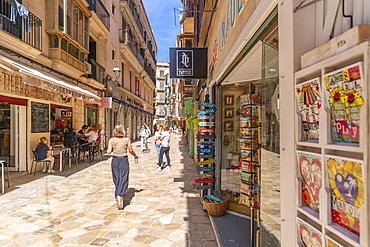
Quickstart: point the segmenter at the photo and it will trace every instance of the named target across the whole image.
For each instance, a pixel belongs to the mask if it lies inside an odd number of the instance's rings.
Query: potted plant
[[[119,43],[124,43],[125,41],[125,37],[119,37]]]
[[[195,115],[187,117],[186,124],[185,135],[187,135],[188,128],[189,130],[191,126],[194,125],[194,128],[192,128],[192,134],[195,134],[193,133],[199,129],[197,128],[200,128],[199,122],[203,122],[202,121],[201,119],[198,119],[198,114],[195,114]]]

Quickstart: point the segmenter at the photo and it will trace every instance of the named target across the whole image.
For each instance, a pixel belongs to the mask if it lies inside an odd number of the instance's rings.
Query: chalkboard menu
[[[40,133],[49,132],[49,105],[47,104],[39,103],[35,102],[31,102],[31,133]]]

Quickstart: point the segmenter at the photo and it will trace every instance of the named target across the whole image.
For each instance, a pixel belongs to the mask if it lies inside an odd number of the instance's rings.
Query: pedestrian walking
[[[38,144],[36,145],[35,150],[37,154],[38,161],[50,161],[51,163],[49,168],[48,173],[53,173],[56,171],[52,170],[54,163],[54,158],[52,155],[50,145],[46,137],[41,137],[39,140]],[[43,168],[42,172],[46,173],[46,163],[44,168],[44,163],[42,163]]]
[[[148,133],[148,137],[152,136],[151,135],[151,131],[149,127],[149,126],[144,123],[144,127],[147,129]]]
[[[115,186],[115,196],[117,203],[117,209],[123,209],[124,196],[126,193],[128,188],[129,170],[129,164],[128,160],[127,151],[136,158],[141,158],[137,156],[133,150],[130,139],[125,137],[125,133],[123,125],[118,125],[114,128],[113,135],[114,137],[109,140],[108,148],[107,153],[110,154],[113,152],[113,157],[111,165],[113,181]]]
[[[163,168],[163,154],[167,155],[166,156],[167,163],[166,168],[163,169],[169,170],[171,169],[170,162],[169,152],[170,148],[169,144],[171,135],[169,131],[169,127],[167,125],[163,127],[163,129],[162,134],[160,139],[161,143],[161,145],[159,157],[159,166],[156,171],[157,172],[161,172]]]
[[[99,143],[99,147],[98,150],[101,156],[101,162],[103,159],[103,150],[105,149],[104,134],[103,126],[104,125],[100,124],[98,126],[98,135],[97,142]]]
[[[160,164],[159,161],[160,154],[161,144],[161,140],[160,142],[162,131],[162,126],[160,125],[158,125],[158,128],[156,132],[155,133],[154,139],[157,152],[158,160],[158,165]]]
[[[143,152],[145,147],[145,150],[148,150],[147,141],[148,136],[149,138],[149,133],[147,129],[143,124],[141,131],[140,130],[141,142],[141,152]]]

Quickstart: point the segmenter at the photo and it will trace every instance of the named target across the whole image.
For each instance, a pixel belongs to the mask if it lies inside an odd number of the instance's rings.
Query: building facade
[[[111,23],[111,28],[116,31],[109,34],[107,50],[108,58],[107,72],[108,76],[107,83],[107,97],[112,97],[112,108],[107,110],[107,116],[108,122],[107,129],[112,129],[117,124],[121,124],[125,126],[127,136],[133,140],[139,139],[138,133],[144,123],[152,128],[153,124],[154,108],[154,100],[156,63],[156,59],[157,47],[144,6],[141,0],[128,0],[118,1],[112,0],[111,7],[112,11],[115,11]],[[114,78],[113,70],[116,66],[121,69],[121,74],[119,78]],[[107,139],[112,135],[111,131],[107,133]]]
[[[165,123],[166,113],[165,109],[166,103],[166,77],[169,73],[169,63],[163,62],[157,62],[156,84],[156,115],[155,119],[156,123]]]
[[[195,114],[205,108],[197,104],[209,96],[211,103],[216,104],[215,123],[215,188],[230,192],[228,211],[234,214],[251,216],[253,208],[259,227],[256,235],[258,246],[369,246],[369,175],[368,114],[367,88],[363,86],[369,84],[368,44],[369,16],[369,1],[314,1],[307,3],[300,1],[236,1],[232,0],[218,1],[195,1],[184,1],[184,8],[194,8],[194,36],[193,47],[204,47],[208,49],[208,80],[197,80],[193,101]],[[196,162],[202,161],[197,153],[198,141],[195,132],[189,139],[194,139],[192,151]],[[253,193],[248,188],[252,185],[258,185]]]

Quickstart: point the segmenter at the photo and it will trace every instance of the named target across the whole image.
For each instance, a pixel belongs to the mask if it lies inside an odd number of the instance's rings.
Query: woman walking
[[[127,154],[127,148],[129,153],[135,157],[140,159],[140,157],[136,155],[132,148],[131,142],[129,138],[125,138],[125,133],[123,125],[118,125],[114,128],[113,135],[114,137],[109,140],[108,148],[107,153],[110,154],[113,152],[113,157],[111,165],[113,181],[115,185],[115,197],[117,201],[117,209],[123,209],[123,198],[126,193],[128,188],[129,170],[129,164]]]
[[[157,172],[161,172],[163,168],[163,154],[167,155],[166,156],[167,161],[166,170],[171,170],[169,152],[170,148],[169,144],[171,135],[169,131],[169,127],[167,125],[163,127],[163,129],[162,134],[160,138],[161,144],[160,152],[159,157],[159,166],[156,171]]]
[[[161,141],[160,141],[162,130],[162,126],[160,125],[158,125],[157,131],[155,133],[154,139],[157,152],[158,160],[158,165],[161,166],[159,162],[160,153],[161,145]]]

